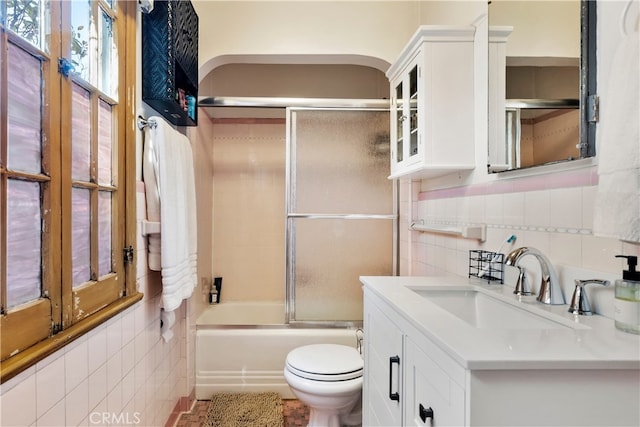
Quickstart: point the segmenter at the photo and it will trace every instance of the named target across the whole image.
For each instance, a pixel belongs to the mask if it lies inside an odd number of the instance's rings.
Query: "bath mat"
[[[212,396],[208,409],[206,419],[203,426],[210,427],[283,427],[284,423],[283,408],[283,404],[281,396],[277,393],[273,392],[258,392],[254,393],[217,393]]]

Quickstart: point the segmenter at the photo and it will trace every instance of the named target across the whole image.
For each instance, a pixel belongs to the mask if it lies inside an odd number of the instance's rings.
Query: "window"
[[[135,287],[135,266],[124,261],[123,250],[135,241],[135,209],[125,209],[129,193],[134,207],[133,172],[135,155],[126,153],[136,145],[133,121],[133,107],[126,97],[132,97],[135,72],[125,64],[135,64],[135,42],[127,44],[127,39],[135,40],[135,2],[111,0],[8,0],[0,2],[0,134],[0,347],[2,382],[140,299]]]

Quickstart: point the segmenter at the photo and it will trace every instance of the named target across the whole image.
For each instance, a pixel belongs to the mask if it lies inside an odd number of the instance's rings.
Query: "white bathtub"
[[[218,305],[211,306],[198,318],[196,332],[196,358],[195,362],[196,378],[196,399],[209,399],[213,393],[224,391],[236,392],[243,391],[276,391],[286,398],[295,398],[284,379],[283,370],[286,356],[292,349],[304,345],[318,343],[333,343],[356,347],[356,328],[318,328],[292,327],[284,324],[284,305],[279,303],[269,303],[225,302]]]

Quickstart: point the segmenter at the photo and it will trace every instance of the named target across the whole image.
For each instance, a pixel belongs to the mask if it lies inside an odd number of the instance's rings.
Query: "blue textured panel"
[[[178,102],[178,89],[184,90],[185,94],[193,96],[197,99],[198,85],[198,17],[189,0],[178,0],[160,1],[156,0],[151,14],[142,14],[142,99],[173,124],[178,125],[197,125],[197,116],[192,120]]]

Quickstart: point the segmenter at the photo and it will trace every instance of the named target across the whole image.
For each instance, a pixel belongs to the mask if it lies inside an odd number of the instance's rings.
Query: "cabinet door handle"
[[[419,416],[422,421],[422,422],[426,422],[427,418],[429,418],[433,419],[433,415],[434,415],[433,411],[431,407],[427,408],[426,408],[421,404],[419,404]]]
[[[396,355],[389,358],[389,399],[393,401],[399,401],[400,397],[398,392],[392,392],[393,365],[395,362],[398,366],[398,382],[399,380],[399,374],[400,360],[399,356]]]

